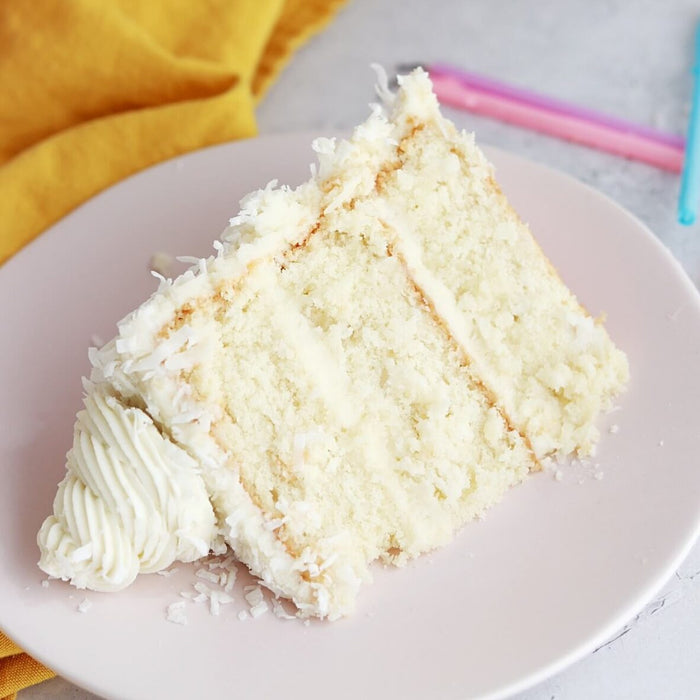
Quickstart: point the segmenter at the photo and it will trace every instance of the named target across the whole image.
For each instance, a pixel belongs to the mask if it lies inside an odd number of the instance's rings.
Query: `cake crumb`
[[[83,613],[87,612],[93,604],[86,598],[85,598],[78,604],[77,608],[78,612]]]
[[[48,588],[49,586],[49,579],[45,579],[41,581],[41,586],[44,588]]]
[[[608,432],[612,434],[617,434],[619,431],[619,425],[617,424],[613,424],[609,427]]]
[[[562,470],[558,469],[554,472],[554,476],[555,480],[561,482],[564,478],[564,474]]]
[[[594,474],[594,478],[599,481],[603,479],[604,477],[604,472],[601,470],[597,470]]]
[[[174,624],[185,625],[187,624],[187,618],[185,612],[186,603],[183,601],[179,601],[171,604],[167,607],[166,615],[166,619]]]
[[[237,614],[238,619],[242,621],[245,620],[249,618],[249,614],[246,610],[242,610]]]
[[[162,570],[155,572],[159,575],[167,578],[176,573],[179,569],[176,566],[175,568],[164,570]]]

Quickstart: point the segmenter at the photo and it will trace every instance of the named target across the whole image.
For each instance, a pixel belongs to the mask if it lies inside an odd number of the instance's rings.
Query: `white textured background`
[[[700,0],[352,0],[327,30],[300,50],[259,108],[260,132],[329,131],[352,126],[366,117],[373,78],[368,66],[372,62],[382,63],[390,73],[398,64],[447,62],[598,110],[677,133],[685,132],[692,84],[690,71],[694,27],[700,16]],[[683,700],[700,697],[700,545],[696,547],[660,595],[609,643],[554,678],[516,697],[520,700],[665,699]],[[676,256],[696,285],[700,287],[700,224],[687,228],[675,223],[679,178],[652,168],[449,109],[447,113],[460,126],[476,131],[480,142],[493,144],[566,172],[612,197],[643,221]],[[58,678],[21,693],[19,700],[60,699],[87,700],[95,697]]]

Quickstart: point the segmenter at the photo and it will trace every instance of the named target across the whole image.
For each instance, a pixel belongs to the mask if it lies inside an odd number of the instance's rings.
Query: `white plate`
[[[543,472],[511,492],[483,521],[466,527],[452,545],[400,570],[376,570],[375,583],[364,588],[355,617],[332,624],[281,620],[270,614],[240,622],[241,595],[217,617],[191,603],[185,628],[165,621],[164,610],[193,577],[184,569],[172,578],[145,576],[120,594],[83,593],[55,580],[42,588],[34,535],[50,508],[72,437],[72,426],[81,395],[80,376],[88,371],[87,348],[94,334],[109,339],[117,321],[156,287],[147,270],[154,251],[205,256],[242,195],[275,177],[292,185],[306,178],[311,157],[307,135],[278,135],[204,150],[152,168],[112,188],[70,215],[0,269],[0,387],[0,627],[31,653],[74,682],[101,695],[122,698],[240,697],[351,698],[384,695],[404,698],[502,696],[541,681],[602,643],[643,606],[679,565],[700,530],[700,471],[697,464],[700,406],[700,301],[696,290],[667,251],[637,220],[596,192],[563,175],[505,153],[489,149],[504,188],[566,280],[593,314],[606,310],[611,335],[629,354],[633,379],[619,411],[601,419],[604,436],[594,463],[564,467],[562,482]],[[84,597],[93,605],[84,615],[75,610]]]

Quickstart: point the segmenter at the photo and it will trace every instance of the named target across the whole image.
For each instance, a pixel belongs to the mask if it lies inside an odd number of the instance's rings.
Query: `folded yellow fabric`
[[[0,0],[0,245],[0,264],[44,229],[91,196],[128,175],[160,161],[194,149],[256,134],[254,107],[297,46],[325,24],[344,0],[70,0]]]
[[[25,653],[0,631],[0,700],[15,700],[17,691],[56,676],[53,672],[37,662]]]
[[[256,134],[254,107],[294,51],[315,32],[321,29],[345,0],[73,0],[0,0],[0,263],[73,208],[115,182],[150,165],[190,150]],[[13,698],[18,690],[51,677],[55,674],[31,658],[0,632],[0,699]]]

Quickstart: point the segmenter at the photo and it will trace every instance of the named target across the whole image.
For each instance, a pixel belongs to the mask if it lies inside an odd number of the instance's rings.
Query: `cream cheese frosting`
[[[209,553],[217,534],[214,513],[197,464],[187,453],[165,437],[142,409],[125,405],[106,386],[87,383],[85,409],[78,413],[72,447],[67,456],[67,474],[59,486],[54,503],[54,514],[44,522],[38,536],[41,553],[40,567],[52,576],[69,580],[78,587],[106,591],[118,590],[130,585],[138,574],[158,571],[177,561],[193,561]]]

